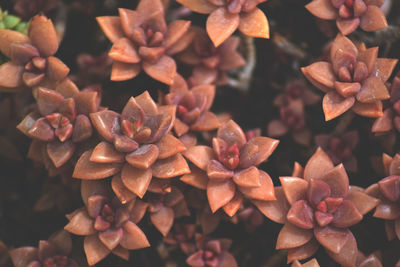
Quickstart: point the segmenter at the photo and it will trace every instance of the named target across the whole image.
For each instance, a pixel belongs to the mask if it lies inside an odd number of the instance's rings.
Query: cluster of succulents
[[[236,0],[137,0],[127,5],[124,1],[16,0],[6,8],[14,8],[15,16],[0,9],[0,51],[5,57],[0,67],[0,164],[5,169],[0,178],[5,189],[0,188],[0,265],[21,267],[58,266],[184,266],[201,267],[276,266],[309,267],[328,266],[361,267],[400,266],[398,254],[400,235],[400,151],[396,141],[400,131],[400,76],[396,71],[398,53],[389,53],[396,47],[400,29],[395,23],[389,27],[389,9],[400,10],[400,4],[385,0],[306,0],[300,4],[293,1]],[[304,8],[319,19],[336,21],[336,25],[314,20],[308,12],[302,14],[315,29],[331,29],[335,34],[322,32],[323,42],[298,35],[298,25],[280,27],[283,13],[292,14],[296,7]],[[383,241],[372,233],[377,224],[386,237]],[[269,42],[270,26],[265,11],[267,7],[270,19],[274,42]],[[36,220],[40,220],[40,231],[29,233]],[[30,229],[14,236],[13,227]],[[14,209],[9,204],[19,200],[24,203]],[[261,45],[275,45],[270,51]],[[21,191],[13,192],[14,185]]]

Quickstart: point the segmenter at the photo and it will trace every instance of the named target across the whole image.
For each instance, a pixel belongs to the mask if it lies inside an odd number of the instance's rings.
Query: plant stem
[[[229,86],[236,88],[242,91],[247,92],[249,89],[251,81],[256,64],[256,49],[253,37],[245,36],[247,35],[242,35],[242,39],[244,43],[246,54],[246,63],[247,63],[243,68],[239,70],[237,79],[232,78],[228,78],[228,82]]]

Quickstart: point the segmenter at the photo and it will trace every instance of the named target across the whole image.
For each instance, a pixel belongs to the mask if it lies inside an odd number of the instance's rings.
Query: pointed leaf
[[[323,109],[325,117],[325,120],[328,121],[335,118],[339,116],[348,110],[353,106],[355,102],[355,98],[354,97],[350,97],[344,98],[335,91],[331,91],[326,94],[323,99]]]
[[[118,163],[99,163],[91,162],[90,157],[93,150],[91,150],[84,152],[77,162],[73,173],[73,177],[83,179],[94,180],[106,178],[113,175],[117,173],[121,170],[122,164]]]
[[[84,249],[89,266],[91,266],[97,263],[106,257],[111,251],[105,246],[103,244],[99,239],[97,235],[92,235],[90,236],[86,236],[84,240]]]
[[[152,177],[152,170],[150,169],[142,169],[136,168],[128,164],[125,164],[121,172],[121,178],[124,185],[131,191],[141,198],[144,196],[151,181]]]
[[[279,233],[277,240],[276,247],[276,249],[286,249],[295,248],[303,245],[310,241],[313,236],[313,231],[308,229],[302,229],[295,226],[287,222],[283,227]]]
[[[187,163],[181,154],[177,154],[173,156],[165,159],[160,159],[155,162],[152,166],[151,168],[153,172],[153,176],[154,176],[158,178],[170,178],[178,176],[185,174],[190,173],[190,170]]]
[[[120,243],[122,247],[131,250],[139,249],[143,248],[151,246],[150,245],[145,235],[139,227],[135,224],[130,221],[127,221],[124,225],[123,227],[124,233],[123,237]]]
[[[207,195],[210,207],[213,213],[217,211],[217,210],[230,202],[233,198],[235,194],[236,188],[236,187],[232,180],[228,180],[224,181],[220,181],[210,180],[207,185]]]
[[[171,57],[164,55],[159,60],[154,63],[150,62],[147,61],[143,62],[143,68],[146,73],[151,77],[159,81],[168,85],[172,85],[174,78],[176,74],[176,65],[175,61]]]
[[[244,34],[253,37],[260,38],[264,38],[268,39],[269,37],[269,25],[268,20],[264,13],[258,8],[256,8],[252,11],[248,13],[244,12],[240,15],[239,30],[240,31]]]
[[[240,18],[238,14],[233,14],[229,13],[227,9],[223,7],[221,7],[212,12],[209,16],[207,20],[206,26],[207,32],[209,36],[215,47],[217,47],[221,44],[235,32],[239,25]]]

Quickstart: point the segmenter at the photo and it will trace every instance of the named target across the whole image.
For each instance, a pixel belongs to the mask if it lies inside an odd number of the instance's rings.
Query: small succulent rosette
[[[136,224],[141,220],[145,213],[145,206],[135,202],[136,198],[124,205],[114,196],[108,185],[103,179],[99,181],[82,181],[81,186],[81,195],[85,206],[67,215],[69,222],[63,229],[75,235],[84,236],[84,249],[88,264],[91,266],[99,262],[111,253],[127,260],[129,259],[129,250],[134,250],[149,247],[150,245],[144,233]]]
[[[165,185],[165,180],[159,179],[158,183],[154,178],[148,189],[151,193],[147,194],[147,199],[145,199],[150,219],[151,222],[164,237],[169,233],[175,222],[175,219],[180,218],[186,216],[190,216],[190,212],[187,206],[185,198],[183,193],[177,186],[173,185]]]
[[[376,208],[373,216],[385,220],[385,228],[387,236],[389,240],[400,239],[400,207],[399,203],[400,197],[400,154],[396,154],[393,158],[387,155],[382,156],[384,171],[387,176],[378,182],[367,188],[368,194],[381,200],[379,204]]]
[[[34,88],[41,86],[53,88],[66,78],[70,70],[61,60],[54,56],[59,47],[59,42],[57,33],[51,20],[43,15],[38,15],[33,17],[28,30],[28,36],[19,32],[5,29],[0,29],[0,51],[12,61],[0,65],[0,90],[4,92],[13,92],[18,91],[22,88],[27,87]]]
[[[242,33],[248,36],[260,38],[269,38],[269,25],[267,17],[265,15],[257,6],[259,4],[267,0],[246,0],[242,1],[220,0],[176,0],[181,4],[193,11],[203,14],[209,14],[206,25],[206,29],[209,36],[215,47],[217,47],[230,37],[237,29]]]
[[[356,240],[352,233],[348,228],[360,222],[365,214],[378,206],[379,200],[366,194],[361,188],[349,186],[349,181],[343,164],[334,166],[329,156],[319,147],[307,163],[304,170],[297,163],[295,174],[300,174],[302,177],[280,177],[282,187],[275,188],[277,200],[263,203],[257,206],[263,214],[273,221],[284,224],[277,238],[276,249],[288,249],[288,262],[305,259],[314,255],[320,245],[324,247],[329,256],[338,263],[345,266],[355,266],[358,251]]]
[[[195,239],[196,251],[189,256],[186,260],[186,262],[189,266],[194,267],[237,267],[237,263],[235,259],[232,254],[228,252],[229,247],[230,248],[232,241],[228,239],[211,239],[205,236],[199,235],[201,234],[196,234]]]
[[[211,131],[217,129],[221,124],[218,118],[210,109],[213,103],[216,89],[214,85],[200,85],[189,88],[187,83],[182,76],[176,75],[174,82],[170,88],[169,93],[164,96],[161,92],[159,97],[160,101],[160,104],[171,105],[176,105],[177,109],[173,129],[175,134],[181,141],[187,145],[195,145],[197,142],[197,137],[195,133]]]
[[[352,172],[357,172],[358,166],[357,162],[357,158],[353,155],[353,151],[358,144],[359,139],[359,135],[357,131],[350,131],[344,133],[340,135],[321,134],[314,137],[316,145],[322,148],[329,156],[334,164],[342,163],[347,171]]]
[[[111,74],[111,80],[116,81],[122,81],[134,78],[143,70],[152,78],[166,84],[171,85],[177,72],[176,71],[177,67],[175,61],[172,56],[182,51],[190,44],[194,37],[193,33],[188,32],[190,25],[190,21],[177,20],[167,25],[165,21],[164,8],[160,0],[141,0],[135,10],[119,8],[119,16],[109,16],[97,17],[98,23],[107,37],[113,44],[111,49],[108,54],[114,61]]]
[[[322,103],[326,121],[336,118],[345,112],[351,109],[357,114],[362,116],[375,118],[383,115],[382,108],[383,110],[382,101],[390,98],[389,92],[385,84],[390,77],[394,68],[399,60],[395,59],[383,58],[378,58],[378,47],[367,48],[363,43],[357,45],[349,39],[341,34],[338,34],[330,48],[330,57],[329,61],[319,61],[301,69],[303,73],[312,84],[325,93]]]
[[[24,267],[29,266],[29,267],[52,266],[79,267],[78,263],[70,256],[72,249],[72,241],[71,237],[69,233],[65,231],[59,231],[54,234],[47,240],[43,240],[39,241],[38,247],[22,247],[10,250],[10,255],[13,263],[15,267]]]
[[[400,77],[396,76],[393,80],[390,86],[390,97],[384,106],[383,115],[375,120],[372,126],[371,131],[377,135],[381,135],[389,133],[393,131],[397,133],[400,132]]]
[[[343,0],[313,0],[305,6],[307,10],[317,17],[324,20],[336,20],[336,24],[339,30],[343,35],[347,35],[355,31],[359,26],[363,31],[372,32],[376,31],[389,27],[383,12],[380,8],[383,4],[385,0],[353,0],[349,1]]]
[[[286,105],[279,108],[279,112],[280,118],[272,120],[268,123],[267,128],[267,132],[268,136],[275,137],[282,137],[286,135],[290,135],[296,143],[304,146],[308,146],[311,142],[311,138],[312,134],[306,123],[304,109],[304,102],[300,99],[294,99],[296,100],[291,100]]]
[[[92,112],[97,112],[100,108],[101,91],[96,87],[89,87],[80,91],[71,81],[65,79],[65,82],[61,83],[53,90],[42,87],[38,87],[37,91],[36,108],[21,121],[17,127],[25,135],[33,139],[28,152],[28,157],[45,165],[48,170],[50,175],[59,174],[76,155],[79,151],[78,147],[93,136],[93,128],[89,116]]]
[[[226,85],[228,82],[227,72],[234,70],[245,65],[246,61],[237,50],[238,50],[240,43],[239,37],[233,36],[230,37],[217,47],[216,48],[203,29],[196,27],[192,27],[191,30],[195,32],[196,35],[191,45],[186,49],[177,55],[177,59],[181,62],[193,68],[191,75],[188,79],[190,85],[194,86],[204,84]]]
[[[194,166],[191,173],[181,177],[181,181],[193,186],[207,191],[207,196],[210,207],[213,213],[222,208],[229,216],[233,216],[240,207],[243,201],[244,197],[254,200],[266,201],[275,200],[275,194],[272,180],[267,173],[257,168],[257,166],[266,160],[273,152],[280,141],[266,137],[255,137],[248,141],[242,129],[234,121],[230,120],[218,129],[217,136],[212,139],[212,148],[205,146],[193,146],[188,148],[183,154]]]

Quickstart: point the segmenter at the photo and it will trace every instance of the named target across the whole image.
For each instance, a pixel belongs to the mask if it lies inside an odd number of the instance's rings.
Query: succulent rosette
[[[267,130],[268,136],[275,137],[280,137],[285,135],[290,134],[294,141],[299,144],[306,146],[310,144],[311,138],[311,130],[307,127],[304,114],[304,102],[300,99],[296,99],[294,100],[290,100],[287,105],[280,107],[279,111],[280,118],[272,120],[268,123]]]
[[[113,195],[106,181],[82,181],[81,186],[81,195],[85,206],[67,215],[69,222],[63,229],[75,235],[85,236],[84,241],[84,249],[88,264],[91,266],[99,262],[111,253],[127,260],[129,259],[129,250],[134,250],[149,247],[150,245],[143,231],[136,225],[142,218],[145,213],[145,206],[136,203],[135,199],[124,205]]]
[[[114,61],[111,74],[111,80],[116,81],[121,81],[131,79],[135,77],[143,70],[154,79],[166,84],[171,85],[176,74],[176,65],[175,60],[171,57],[185,49],[190,43],[194,37],[194,33],[188,32],[190,25],[190,21],[177,20],[168,25],[166,24],[164,16],[164,8],[160,0],[143,0],[139,2],[136,10],[130,10],[122,8],[119,9],[119,16],[109,16],[97,17],[98,23],[107,37],[113,44],[111,49],[108,54]]]
[[[275,98],[273,102],[274,106],[279,107],[285,106],[289,104],[293,100],[301,99],[306,106],[317,104],[320,101],[321,97],[317,94],[312,91],[306,83],[304,79],[297,79],[287,83],[284,88],[282,93],[281,93]]]
[[[392,240],[396,238],[400,239],[400,195],[400,154],[397,154],[392,158],[385,154],[382,158],[384,167],[384,171],[388,176],[367,188],[367,191],[370,195],[380,199],[381,201],[375,210],[373,216],[385,220],[385,228],[388,239]]]
[[[168,105],[174,105],[177,107],[176,116],[173,127],[174,133],[183,140],[187,138],[194,139],[193,142],[196,143],[196,138],[193,133],[198,132],[209,131],[217,129],[220,125],[219,119],[217,117],[214,113],[210,111],[215,95],[215,85],[201,85],[195,86],[190,89],[189,90],[188,85],[182,76],[176,75],[173,85],[170,88],[169,93],[160,97],[162,103]]]
[[[10,250],[10,255],[13,263],[15,267],[27,267],[25,266],[34,267],[60,266],[65,267],[79,267],[78,263],[70,257],[70,255],[72,248],[72,240],[69,233],[65,231],[59,231],[54,234],[47,240],[43,240],[39,241],[38,247],[22,247]]]
[[[193,244],[195,234],[196,230],[196,225],[194,224],[189,224],[175,223],[173,226],[172,230],[163,238],[163,240],[166,244],[178,246],[179,246],[180,250],[186,254],[188,254],[193,253],[196,249],[195,244]]]
[[[329,156],[319,147],[307,163],[303,171],[299,164],[296,168],[297,175],[303,173],[303,178],[297,177],[280,177],[282,187],[275,188],[277,200],[257,204],[260,211],[270,219],[284,225],[279,234],[277,240],[276,249],[288,249],[288,262],[309,258],[315,253],[320,245],[324,247],[330,257],[341,265],[354,267],[358,252],[356,240],[352,232],[347,228],[360,222],[365,214],[377,206],[380,201],[368,195],[361,189],[357,187],[350,187],[348,177],[342,163],[335,167]]]
[[[387,21],[383,12],[380,8],[386,0],[314,0],[306,5],[307,10],[320,19],[329,20],[336,20],[336,24],[339,30],[343,35],[347,35],[355,31],[359,27],[363,30],[369,32],[377,31],[388,27]]]
[[[122,203],[127,203],[136,196],[143,197],[149,186],[153,176],[162,179],[166,179],[189,173],[190,170],[184,158],[180,153],[186,149],[183,143],[169,133],[174,123],[176,106],[157,106],[147,91],[136,97],[131,97],[123,109],[121,114],[110,110],[104,110],[90,114],[91,121],[100,136],[104,139],[91,150],[84,152],[76,164],[73,177],[82,179],[91,180],[103,179],[112,176],[112,188]]]
[[[195,239],[196,247],[196,251],[189,256],[186,260],[187,264],[192,267],[236,267],[237,263],[233,255],[228,252],[229,247],[230,248],[232,241],[228,239],[211,239],[201,235],[196,234]]]
[[[179,188],[173,185],[168,185],[165,181],[167,180],[157,179],[153,179],[148,190],[152,193],[147,195],[147,210],[149,213],[150,221],[164,237],[169,233],[171,229],[174,224],[175,218],[180,218],[184,216],[189,216],[190,212],[188,208],[183,194]]]
[[[322,148],[329,156],[334,164],[344,163],[343,164],[346,170],[352,172],[356,172],[358,168],[357,159],[353,154],[353,150],[355,149],[358,144],[359,139],[359,135],[357,131],[350,131],[342,134],[338,136],[326,134],[316,135],[315,140],[316,145]]]
[[[337,117],[350,109],[359,115],[367,117],[378,117],[382,116],[382,100],[390,99],[390,95],[385,84],[391,75],[394,68],[399,60],[395,59],[383,58],[378,58],[378,47],[366,48],[364,44],[356,45],[349,39],[341,34],[338,34],[331,46],[330,51],[330,58],[329,62],[319,61],[301,69],[303,73],[312,84],[322,91],[326,93],[323,99],[323,109],[326,121],[333,119]]]
[[[257,6],[259,4],[267,0],[246,0],[242,1],[232,0],[177,0],[177,1],[191,10],[203,14],[209,14],[206,25],[206,29],[209,36],[214,45],[217,47],[230,37],[237,29],[244,34],[252,37],[265,38],[269,38],[269,25],[267,17],[265,15]]]
[[[226,213],[230,216],[234,215],[240,207],[243,201],[243,196],[253,200],[262,200],[264,201],[275,200],[275,195],[272,181],[269,175],[256,167],[266,160],[277,147],[279,141],[268,137],[255,137],[248,141],[242,129],[234,121],[230,120],[218,129],[217,136],[212,139],[212,148],[205,146],[194,146],[190,147],[184,152],[184,156],[195,165],[191,173],[182,177],[181,181],[201,189],[207,190],[208,201],[212,212],[216,212],[219,208],[223,208]]]
[[[12,60],[0,66],[0,85],[1,91],[13,92],[22,88],[25,86],[33,88],[39,85],[49,87],[53,87],[59,82],[66,78],[70,70],[61,60],[54,56],[58,49],[59,45],[58,36],[51,20],[41,14],[33,17],[28,30],[28,36],[12,30],[0,29],[0,51]]]
[[[93,132],[92,125],[88,115],[99,110],[101,94],[97,88],[89,87],[81,91],[68,79],[61,83],[53,90],[42,87],[38,87],[36,101],[36,109],[25,117],[19,124],[17,128],[27,136],[33,139],[28,153],[28,157],[35,161],[38,161],[44,164],[50,172],[63,167],[74,155],[77,150],[77,146],[91,137]]]
[[[196,36],[191,45],[177,56],[178,60],[186,64],[193,67],[192,73],[188,80],[191,85],[208,84],[225,85],[228,81],[226,73],[228,71],[234,70],[245,65],[246,61],[237,50],[240,43],[240,38],[233,36],[230,37],[217,47],[216,48],[203,29],[196,27],[192,27],[196,33]]]
[[[384,106],[383,115],[375,120],[374,124],[372,126],[371,131],[376,134],[379,135],[388,133],[392,131],[400,132],[400,77],[396,76],[393,80],[390,87],[390,97],[388,102],[386,106]]]

